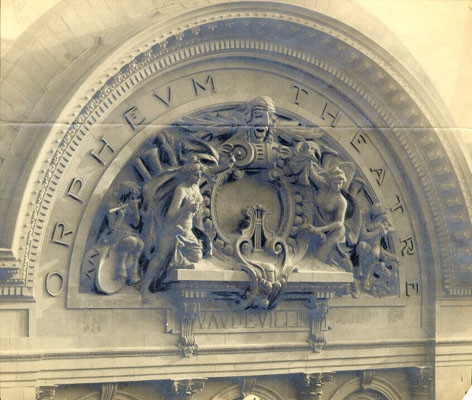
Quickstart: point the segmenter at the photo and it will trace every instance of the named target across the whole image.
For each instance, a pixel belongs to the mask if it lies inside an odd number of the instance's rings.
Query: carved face
[[[195,168],[190,171],[189,176],[189,183],[194,184],[198,184],[201,178],[202,174],[202,168],[200,165],[196,165]]]
[[[330,183],[330,188],[335,191],[339,192],[341,189],[344,182],[344,181],[339,180],[335,180]]]
[[[297,155],[298,157],[315,159],[318,160],[319,158],[320,151],[319,147],[315,142],[309,141],[302,141],[296,145],[296,149]]]
[[[254,109],[251,113],[251,118],[249,122],[250,127],[251,139],[257,142],[261,142],[264,141],[270,129],[273,125],[273,118],[271,114],[268,110],[258,109]]]
[[[383,235],[387,235],[390,229],[390,224],[387,217],[386,216],[382,216],[379,221],[379,224],[382,229],[382,231]]]

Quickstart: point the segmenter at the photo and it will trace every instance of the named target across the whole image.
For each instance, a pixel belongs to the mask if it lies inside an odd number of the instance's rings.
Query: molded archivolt
[[[337,91],[344,94],[346,102],[363,114],[372,127],[384,132],[384,140],[406,173],[411,190],[417,200],[416,204],[423,213],[425,244],[430,247],[431,256],[423,280],[424,286],[433,281],[433,265],[436,273],[441,275],[441,290],[438,295],[460,296],[472,294],[470,203],[469,191],[462,158],[454,159],[453,153],[458,150],[458,144],[444,136],[440,129],[449,122],[442,117],[437,106],[411,76],[383,50],[354,30],[325,16],[302,8],[265,2],[244,2],[200,8],[139,33],[107,57],[96,70],[87,77],[84,72],[82,84],[77,85],[67,105],[61,104],[56,110],[59,121],[70,121],[71,114],[76,118],[67,126],[52,126],[47,132],[34,168],[15,190],[24,192],[22,206],[18,208],[24,214],[7,227],[16,226],[15,236],[18,240],[15,252],[21,261],[5,261],[1,271],[1,296],[6,299],[32,299],[35,271],[57,185],[75,151],[87,135],[116,104],[117,92],[124,99],[153,75],[197,60],[226,57],[233,54],[250,58],[269,60],[296,68],[302,73],[318,74]],[[14,193],[10,186],[6,193]]]
[[[330,398],[330,400],[340,400],[351,399],[351,395],[358,393],[360,395],[359,399],[364,398],[363,395],[365,393],[365,399],[376,398],[391,400],[402,400],[403,398],[399,392],[390,383],[383,379],[375,376],[366,388],[366,386],[362,387],[362,379],[358,377],[347,382],[337,389],[335,393]]]
[[[281,396],[272,390],[261,385],[255,385],[252,391],[252,394],[258,396],[262,400],[282,400]],[[241,393],[239,385],[233,385],[215,396],[210,400],[237,400],[241,398]]]

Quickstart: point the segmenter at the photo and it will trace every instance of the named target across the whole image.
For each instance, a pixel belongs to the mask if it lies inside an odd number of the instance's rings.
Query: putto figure
[[[312,174],[311,178],[314,185],[314,197],[312,203],[313,210],[312,213],[313,223],[306,219],[299,231],[300,248],[305,249],[304,256],[305,259],[317,259],[328,265],[336,265],[343,268],[347,271],[352,272],[353,268],[346,250],[346,217],[348,205],[348,195],[346,191],[342,191],[343,186],[346,182],[347,178],[343,170],[338,167],[334,167],[326,171]]]
[[[391,288],[385,287],[385,282],[390,278],[395,279],[393,267],[397,265],[399,261],[395,254],[391,253],[384,247],[387,236],[389,232],[393,231],[393,227],[388,217],[387,212],[378,202],[371,206],[370,210],[365,217],[365,221],[360,233],[359,242],[356,247],[356,251],[359,262],[359,269],[358,273],[361,280],[363,289],[372,294],[378,296],[386,295]],[[384,278],[380,280],[375,280],[374,274],[378,277]]]
[[[140,220],[138,206],[138,198],[140,190],[137,184],[129,181],[125,181],[118,184],[115,189],[107,211],[108,229],[105,235],[101,236],[100,243],[109,247],[109,250],[115,252],[117,256],[116,278],[126,278],[129,285],[137,283],[140,279],[138,272],[138,261],[144,246],[143,242],[135,230],[138,226]]]

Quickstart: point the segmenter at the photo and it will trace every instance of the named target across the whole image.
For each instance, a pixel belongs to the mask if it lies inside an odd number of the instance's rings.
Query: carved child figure
[[[113,192],[113,196],[108,206],[107,215],[109,229],[106,235],[100,239],[103,245],[110,246],[112,250],[116,252],[118,256],[118,262],[116,272],[116,278],[127,278],[128,284],[132,285],[139,282],[140,278],[138,272],[138,260],[143,250],[144,246],[143,242],[133,228],[137,227],[139,223],[138,198],[140,191],[139,187],[135,182],[126,181],[119,183]]]
[[[316,242],[313,256],[318,259],[328,264],[334,262],[339,264],[340,254],[338,248],[339,244],[345,242],[345,229],[344,224],[347,207],[347,201],[341,192],[342,185],[347,180],[344,173],[339,167],[335,167],[320,174],[315,174],[311,179],[315,178],[316,190],[314,202],[314,223],[306,226]],[[349,271],[352,268],[348,267]]]
[[[396,255],[386,250],[382,245],[382,240],[393,228],[387,216],[387,212],[378,202],[371,206],[370,212],[365,217],[365,223],[360,232],[359,242],[356,247],[356,252],[359,258],[359,274],[361,278],[363,289],[367,291],[372,291],[372,281],[374,272],[385,277],[389,276],[391,272],[387,265],[397,264],[399,261]]]

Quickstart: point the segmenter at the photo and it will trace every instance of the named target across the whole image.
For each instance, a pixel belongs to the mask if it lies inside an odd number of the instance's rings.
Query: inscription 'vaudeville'
[[[194,330],[198,331],[227,330],[239,330],[243,329],[254,330],[274,330],[290,328],[305,331],[310,328],[310,320],[306,311],[290,310],[282,310],[254,312],[236,312],[216,310],[200,310],[195,320]],[[179,330],[174,321],[178,318],[174,316],[172,320],[168,321],[168,331]]]

